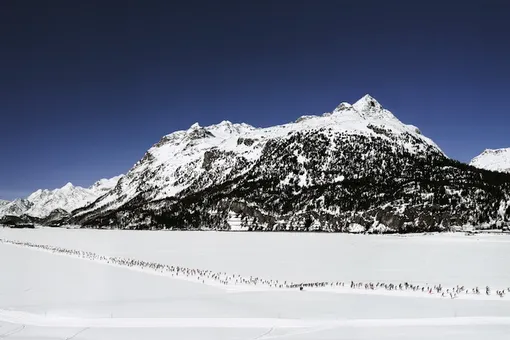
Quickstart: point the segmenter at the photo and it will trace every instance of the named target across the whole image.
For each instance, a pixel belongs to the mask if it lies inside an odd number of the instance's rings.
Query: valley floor
[[[170,339],[394,339],[506,339],[510,331],[510,293],[501,299],[494,290],[510,286],[510,273],[507,269],[510,258],[510,237],[503,235],[480,235],[469,237],[458,235],[369,236],[337,234],[221,233],[215,232],[150,232],[43,229],[30,230],[0,229],[0,239],[18,244],[0,243],[0,338],[19,339]],[[33,245],[47,245],[62,249],[93,253],[108,259],[112,257],[189,268],[198,268],[230,277],[234,274],[244,278],[260,277],[272,282],[351,282],[408,282],[416,285],[479,286],[483,295],[460,295],[454,299],[407,291],[370,290],[331,286],[303,290],[257,285],[222,284],[210,279],[203,282],[195,277],[175,276],[148,268],[124,266],[95,259],[85,260],[76,255],[59,253],[33,247]],[[486,284],[493,288],[490,296],[485,295]]]

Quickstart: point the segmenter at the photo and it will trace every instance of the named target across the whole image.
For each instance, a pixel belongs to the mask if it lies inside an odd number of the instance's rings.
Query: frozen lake
[[[198,339],[446,339],[506,339],[510,333],[510,295],[499,300],[439,299],[432,298],[319,291],[278,290],[232,291],[219,287],[162,276],[0,243],[0,338],[7,336],[11,339],[114,339],[162,339],[175,338]],[[378,236],[331,234],[114,231],[51,229],[22,230],[0,229],[0,238],[94,252],[103,255],[125,257],[173,265],[273,279],[296,281],[362,281],[411,282],[415,284],[431,284],[503,287],[510,287],[510,237],[505,235],[464,236],[459,234],[398,236]]]

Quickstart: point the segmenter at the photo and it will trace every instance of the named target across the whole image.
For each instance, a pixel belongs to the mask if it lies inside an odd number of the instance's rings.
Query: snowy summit
[[[494,171],[503,172],[510,172],[510,148],[504,148],[502,149],[488,149],[478,156],[473,159],[470,163],[470,165],[483,169]]]

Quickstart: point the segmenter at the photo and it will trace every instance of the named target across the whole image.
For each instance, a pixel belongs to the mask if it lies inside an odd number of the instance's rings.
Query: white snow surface
[[[29,248],[0,243],[0,267],[3,273],[0,283],[0,336],[11,339],[146,339],[289,339],[293,340],[372,339],[442,339],[446,340],[507,339],[510,331],[510,299],[495,297],[447,299],[395,292],[379,295],[360,289],[275,289],[265,288],[233,290],[221,285],[210,285],[133,268],[121,267],[54,254]],[[311,282],[322,280],[375,280],[491,286],[510,285],[510,275],[506,267],[510,258],[510,238],[503,235],[482,235],[471,237],[456,234],[399,236],[364,236],[337,234],[257,233],[110,231],[51,229],[44,228],[33,230],[0,229],[0,238],[91,251],[106,255],[255,276]]]
[[[96,182],[90,187],[87,189],[96,195],[98,197],[106,193],[115,187],[119,181],[123,176],[124,175],[120,175],[110,178],[105,178],[101,179]]]
[[[143,158],[134,165],[119,183],[118,190],[112,190],[85,210],[81,211],[80,215],[98,209],[111,210],[119,207],[141,192],[150,191],[153,200],[175,196],[185,189],[206,170],[202,168],[205,152],[213,150],[232,152],[235,156],[243,158],[252,164],[260,157],[263,148],[269,139],[286,138],[296,132],[327,130],[330,136],[339,133],[347,133],[355,135],[372,135],[376,134],[368,125],[382,126],[398,136],[404,133],[409,133],[423,142],[420,146],[402,141],[403,146],[411,152],[415,152],[430,145],[441,152],[438,146],[431,140],[420,133],[415,126],[403,124],[389,111],[385,109],[374,98],[367,94],[354,104],[342,103],[332,112],[318,116],[308,115],[302,117],[295,122],[266,128],[258,128],[245,124],[236,124],[226,121],[202,128],[197,122],[187,130],[177,131],[165,136],[156,144],[148,150]],[[214,171],[221,174],[220,179],[228,175],[234,166],[236,161],[215,164]],[[252,140],[252,144],[240,143],[244,139]],[[301,183],[305,183],[307,178],[301,178]],[[389,137],[378,135],[385,139]],[[299,161],[306,161],[301,157]]]
[[[91,203],[112,189],[122,177],[122,175],[107,179],[101,179],[88,188],[85,188],[68,183],[62,187],[53,190],[43,189],[39,189],[24,199],[19,199],[0,205],[0,217],[7,215],[19,216],[25,214],[35,217],[47,217],[54,209],[62,209],[70,213],[74,210]]]
[[[502,149],[488,149],[478,156],[473,159],[470,163],[470,165],[483,169],[494,171],[503,172],[510,172],[510,148],[504,148]]]

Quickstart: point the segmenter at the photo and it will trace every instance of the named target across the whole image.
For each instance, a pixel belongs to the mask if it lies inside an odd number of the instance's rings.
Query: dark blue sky
[[[366,93],[370,93],[404,122],[416,125],[451,157],[467,162],[486,148],[510,147],[509,81],[510,77],[510,7],[506,1],[337,1],[158,1],[33,1],[3,0],[0,4],[1,63],[0,94],[0,198],[10,199],[26,195],[39,188],[57,188],[69,181],[86,187],[97,179],[125,172],[163,135],[186,128],[197,121],[205,125],[227,120],[265,126],[293,121],[300,115],[330,111],[341,101],[353,102]]]

